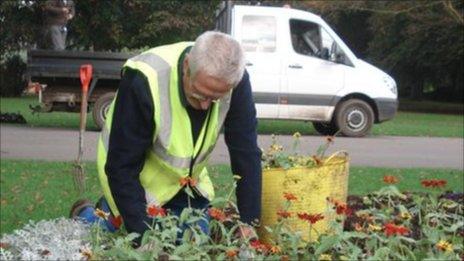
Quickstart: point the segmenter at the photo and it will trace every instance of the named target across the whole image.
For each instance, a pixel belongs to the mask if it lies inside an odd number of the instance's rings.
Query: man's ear
[[[188,71],[189,67],[189,54],[187,54],[183,62],[183,69],[184,73],[187,73],[189,70]]]

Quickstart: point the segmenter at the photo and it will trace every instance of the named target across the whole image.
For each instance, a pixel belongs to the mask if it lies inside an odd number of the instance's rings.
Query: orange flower
[[[238,252],[237,249],[230,249],[226,251],[226,256],[230,258],[232,258],[236,256]]]
[[[191,187],[195,187],[197,184],[197,180],[194,179],[190,177],[184,177],[180,179],[179,182],[182,187],[187,185]]]
[[[398,182],[398,178],[394,177],[396,176],[387,175],[383,177],[383,179],[384,183],[389,184],[396,184]]]
[[[153,218],[154,217],[165,217],[166,215],[166,210],[164,208],[155,206],[156,205],[151,205],[147,207],[147,212],[148,216]]]
[[[312,224],[314,224],[323,219],[325,217],[321,214],[315,214],[301,213],[297,213],[299,219],[304,220],[310,222]]]
[[[294,194],[290,193],[284,192],[284,198],[288,201],[297,200],[297,198]]]
[[[0,249],[7,249],[11,246],[10,245],[6,243],[0,242]]]
[[[422,186],[427,187],[437,188],[446,186],[447,182],[446,180],[431,179],[429,180],[422,180],[421,182]]]
[[[279,210],[277,213],[278,217],[281,218],[285,218],[283,219],[291,217],[291,213],[283,210]]]
[[[210,217],[219,221],[222,222],[226,219],[226,216],[224,212],[220,209],[212,207],[208,211],[208,213]]]
[[[114,217],[110,216],[110,221],[113,226],[117,229],[119,229],[122,224],[122,218],[119,214],[117,217]]]
[[[100,218],[107,220],[108,220],[108,218],[110,214],[98,208],[96,208],[94,212],[94,214]]]
[[[388,223],[384,225],[384,231],[387,237],[393,235],[405,235],[409,233],[410,231],[409,229],[403,226],[398,226],[393,223]]]
[[[287,255],[282,255],[280,261],[289,261],[289,256]]]
[[[322,165],[322,161],[318,156],[314,155],[312,157],[315,162],[317,166]]]

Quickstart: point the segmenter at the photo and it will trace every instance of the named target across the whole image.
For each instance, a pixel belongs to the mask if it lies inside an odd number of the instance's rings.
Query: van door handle
[[[301,69],[304,67],[299,64],[291,64],[290,63],[289,68],[296,69]]]
[[[246,64],[244,65],[248,66],[252,66],[254,64],[250,62],[246,62]]]

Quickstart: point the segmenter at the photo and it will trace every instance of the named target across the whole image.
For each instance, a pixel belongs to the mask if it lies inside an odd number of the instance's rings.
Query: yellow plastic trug
[[[291,229],[295,232],[300,231],[304,240],[316,240],[319,234],[327,233],[330,222],[334,220],[336,216],[327,214],[328,205],[327,198],[330,198],[345,202],[347,198],[349,167],[349,158],[346,152],[342,153],[338,152],[327,158],[325,158],[320,166],[308,168],[293,168],[285,170],[280,168],[267,170],[263,170],[262,179],[262,202],[261,225],[258,231],[261,241],[269,243],[271,242],[270,234],[265,229],[266,226],[270,227],[277,222],[278,217],[277,212],[283,208],[285,204],[284,192],[291,193],[297,197],[297,200],[292,202],[291,206],[288,211],[292,213],[292,217],[288,219],[288,223]],[[304,212],[310,214],[323,214],[325,218],[312,225],[311,236],[309,239],[309,222],[297,218],[297,213],[302,213]]]

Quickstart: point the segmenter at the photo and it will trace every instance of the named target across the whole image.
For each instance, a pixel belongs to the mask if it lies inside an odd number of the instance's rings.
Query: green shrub
[[[26,82],[24,74],[26,69],[26,64],[19,55],[13,55],[0,64],[0,96],[4,97],[19,96],[24,88],[26,87]]]

